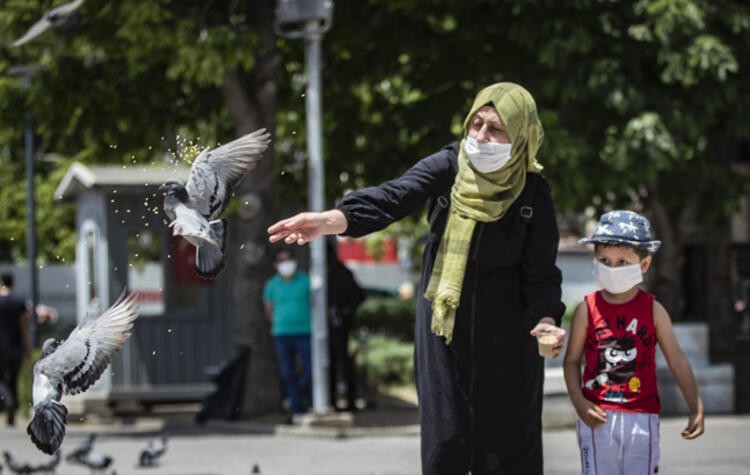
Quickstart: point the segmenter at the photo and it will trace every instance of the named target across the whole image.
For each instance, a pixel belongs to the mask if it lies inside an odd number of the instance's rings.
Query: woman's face
[[[468,136],[476,140],[481,143],[491,142],[500,143],[510,143],[510,139],[505,126],[494,107],[487,105],[479,109],[472,117],[469,123]]]

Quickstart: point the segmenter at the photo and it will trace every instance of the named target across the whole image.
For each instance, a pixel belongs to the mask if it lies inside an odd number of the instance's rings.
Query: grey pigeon
[[[166,452],[167,444],[167,436],[162,436],[161,438],[155,441],[150,441],[141,451],[139,455],[138,466],[141,467],[149,467],[157,465],[159,458]]]
[[[16,474],[28,474],[33,473],[33,468],[30,464],[21,462],[16,460],[7,450],[3,452],[3,456],[6,464],[10,471]]]
[[[59,342],[49,338],[44,342],[40,360],[34,365],[32,392],[34,415],[26,430],[33,442],[41,451],[52,455],[60,446],[64,437],[67,418],[67,409],[60,401],[63,394],[77,394],[83,392],[96,382],[130,335],[129,331],[138,315],[133,292],[126,296],[124,291],[116,303],[96,319],[85,322],[73,330],[65,341]]]
[[[72,463],[85,466],[95,471],[102,471],[109,467],[113,462],[113,458],[110,456],[98,454],[92,451],[81,457],[74,459],[68,461]]]
[[[61,454],[58,449],[48,460],[34,467],[32,473],[54,473],[61,460]]]
[[[170,220],[174,235],[181,235],[196,248],[195,264],[198,275],[204,278],[215,278],[225,266],[224,250],[226,238],[226,220],[219,218],[232,197],[232,190],[255,165],[270,143],[270,136],[265,129],[260,129],[212,150],[204,149],[193,162],[187,183],[176,180],[169,180],[159,188],[165,194],[163,208]]]
[[[84,3],[84,0],[76,0],[61,5],[44,14],[42,18],[32,25],[23,36],[12,43],[12,46],[16,47],[26,43],[45,32],[47,29],[51,28],[62,31],[69,29],[72,23],[77,23],[78,19],[77,9]]]
[[[96,438],[96,434],[91,433],[72,451],[66,455],[66,460],[70,461],[81,458],[87,455],[92,451],[94,443]]]

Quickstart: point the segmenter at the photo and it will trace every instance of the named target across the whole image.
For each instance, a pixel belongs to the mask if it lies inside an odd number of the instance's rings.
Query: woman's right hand
[[[579,417],[586,425],[593,428],[598,425],[606,423],[606,414],[604,410],[596,404],[584,398],[582,398],[573,403]]]
[[[270,235],[269,242],[276,242],[283,239],[285,243],[290,244],[296,242],[299,246],[305,244],[322,235],[333,234],[340,234],[346,230],[348,224],[344,214],[336,209],[320,212],[303,212],[289,218],[284,219],[270,226],[267,231]]]

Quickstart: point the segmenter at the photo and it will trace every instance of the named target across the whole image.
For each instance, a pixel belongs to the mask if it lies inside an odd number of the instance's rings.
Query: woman
[[[398,179],[348,194],[334,209],[319,213],[302,213],[274,224],[268,230],[271,241],[303,244],[326,233],[358,237],[381,229],[415,211],[430,200],[430,234],[423,256],[423,272],[418,301],[415,340],[415,376],[419,399],[422,445],[422,468],[424,474],[542,474],[541,413],[544,367],[533,334],[559,325],[565,307],[560,301],[561,272],[555,265],[559,236],[549,187],[535,158],[544,136],[532,95],[515,83],[496,83],[479,92],[464,123],[464,138],[421,160]],[[563,338],[561,330],[554,345],[554,356],[559,355]]]

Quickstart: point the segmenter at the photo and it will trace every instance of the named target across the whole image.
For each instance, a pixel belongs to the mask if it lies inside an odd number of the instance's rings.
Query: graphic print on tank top
[[[655,360],[655,351],[656,339],[653,318],[653,306],[654,296],[640,289],[635,298],[622,304],[613,304],[605,301],[600,292],[592,293],[586,297],[589,315],[586,345],[586,365],[583,376],[583,391],[587,399],[600,404],[603,408],[618,409],[640,412],[658,413],[660,408],[656,383]]]

